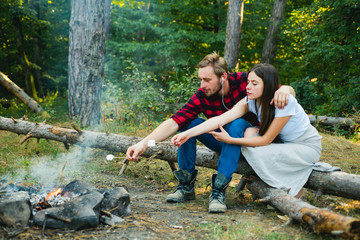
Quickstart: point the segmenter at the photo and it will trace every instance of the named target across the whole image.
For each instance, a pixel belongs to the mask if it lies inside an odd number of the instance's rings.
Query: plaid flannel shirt
[[[222,101],[222,97],[217,95],[207,98],[203,90],[200,87],[195,94],[191,98],[182,108],[171,117],[178,125],[180,130],[186,128],[201,112],[208,118],[220,115],[228,110],[224,107]],[[247,72],[236,72],[230,75],[229,80],[230,89],[228,94],[223,99],[225,106],[230,109],[239,101],[246,96]],[[251,113],[248,113],[242,117],[253,125],[258,125],[258,123],[255,115]]]

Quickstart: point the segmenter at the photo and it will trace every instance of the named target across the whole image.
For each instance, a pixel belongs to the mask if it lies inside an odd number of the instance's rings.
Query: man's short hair
[[[212,53],[207,55],[197,64],[198,69],[199,68],[203,68],[206,67],[210,65],[213,67],[214,71],[215,74],[220,78],[223,74],[224,72],[228,73],[228,67],[225,59],[219,55],[215,52]]]

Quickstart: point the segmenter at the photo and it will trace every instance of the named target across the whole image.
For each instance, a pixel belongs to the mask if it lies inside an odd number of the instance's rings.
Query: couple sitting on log
[[[254,171],[264,182],[273,187],[287,189],[290,195],[295,196],[299,193],[311,174],[313,165],[319,160],[321,152],[321,137],[311,124],[307,115],[294,97],[295,93],[291,86],[280,86],[277,70],[270,64],[257,64],[248,72],[237,72],[229,74],[225,59],[214,53],[206,56],[198,65],[198,76],[201,82],[200,87],[187,104],[170,118],[162,123],[148,136],[136,144],[128,148],[126,155],[129,160],[136,161],[146,149],[148,140],[162,141],[179,131],[180,133],[172,137],[171,142],[178,147],[178,160],[179,170],[174,173],[179,182],[175,192],[167,196],[167,202],[181,202],[195,199],[194,186],[198,172],[195,168],[196,154],[196,140],[200,141],[207,147],[220,154],[218,162],[217,173],[212,176],[212,187],[209,199],[209,212],[214,213],[227,211],[225,200],[225,191],[229,184],[232,174],[238,169],[238,161],[247,161]],[[198,118],[200,113],[204,114],[209,120]]]

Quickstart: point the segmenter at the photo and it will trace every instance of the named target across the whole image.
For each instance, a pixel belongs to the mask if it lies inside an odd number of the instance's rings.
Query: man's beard
[[[206,98],[212,98],[217,96],[220,91],[221,91],[223,87],[221,83],[219,81],[219,87],[217,91],[210,95],[206,95]]]

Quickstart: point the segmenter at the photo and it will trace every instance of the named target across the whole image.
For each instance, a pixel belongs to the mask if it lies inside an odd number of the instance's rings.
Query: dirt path
[[[312,234],[305,226],[298,224],[291,224],[288,226],[284,226],[285,221],[278,217],[280,213],[273,209],[269,209],[261,204],[253,203],[246,192],[239,197],[232,188],[227,195],[228,211],[224,214],[208,214],[208,191],[202,192],[197,191],[197,199],[191,202],[172,204],[165,201],[166,195],[170,192],[169,189],[164,189],[162,185],[153,184],[153,180],[148,181],[141,184],[135,179],[131,178],[122,178],[121,182],[125,181],[131,196],[131,205],[132,215],[126,218],[126,223],[115,227],[103,226],[91,232],[99,239],[334,239]],[[108,176],[108,182],[114,183],[120,181],[112,176]],[[81,236],[80,231],[76,235]]]

